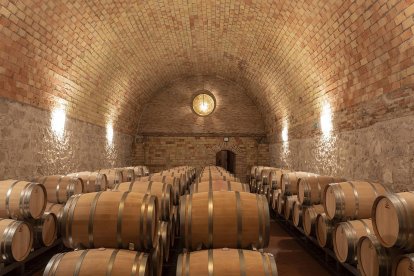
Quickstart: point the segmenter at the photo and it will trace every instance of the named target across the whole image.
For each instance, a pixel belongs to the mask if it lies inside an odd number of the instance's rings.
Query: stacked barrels
[[[269,242],[270,221],[268,204],[265,196],[249,193],[249,186],[240,182],[236,177],[219,167],[210,166],[203,169],[190,188],[190,194],[182,196],[180,200],[180,229],[181,239],[185,252],[178,257],[176,275],[236,275],[277,275],[276,264],[273,255],[251,250],[266,248]]]
[[[1,243],[0,252],[2,262],[7,263],[22,261],[26,259],[33,248],[47,246],[53,244],[56,239],[57,231],[57,218],[51,213],[45,212],[47,200],[47,192],[45,186],[36,182],[32,182],[13,180],[0,181],[0,202],[2,202],[0,209],[0,239]],[[64,200],[64,195],[56,193],[56,195],[60,200]]]

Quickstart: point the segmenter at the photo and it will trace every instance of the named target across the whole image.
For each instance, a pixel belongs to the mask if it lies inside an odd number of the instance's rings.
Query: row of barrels
[[[377,183],[366,181],[347,181],[332,177],[300,172],[291,172],[283,175],[280,181],[281,185],[272,191],[271,202],[272,209],[286,220],[290,220],[295,226],[302,229],[307,236],[316,238],[319,246],[332,249],[340,262],[356,265],[362,275],[406,275],[410,270],[410,263],[413,259],[413,254],[403,255],[414,251],[414,226],[412,222],[414,207],[414,196],[413,192],[393,194],[386,186]]]
[[[270,223],[269,210],[266,198],[261,195],[249,193],[249,185],[240,182],[238,178],[220,167],[210,166],[204,168],[190,187],[189,194],[180,197],[180,231],[181,239],[185,252],[179,255],[177,263],[176,275],[268,275],[277,276],[276,264],[273,255],[256,251],[267,247],[269,242]]]
[[[78,275],[80,270],[91,275],[97,275],[110,272],[114,275],[123,275],[128,267],[130,275],[161,275],[163,262],[168,260],[170,247],[174,244],[174,238],[178,228],[178,206],[174,199],[172,182],[179,185],[180,175],[185,175],[184,181],[195,178],[195,169],[188,167],[181,167],[153,175],[145,176],[126,182],[117,183],[112,190],[108,190],[74,195],[66,202],[61,213],[60,228],[63,242],[67,248],[78,249],[76,251],[55,255],[48,264],[43,275]],[[101,266],[91,265],[98,260]],[[163,176],[159,181],[155,181],[159,175]]]

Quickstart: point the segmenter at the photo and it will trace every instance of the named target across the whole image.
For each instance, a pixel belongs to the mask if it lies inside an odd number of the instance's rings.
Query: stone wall
[[[371,126],[355,130],[339,132],[334,132],[329,136],[317,136],[305,139],[291,139],[287,142],[271,143],[270,148],[271,165],[283,167],[323,174],[342,176],[351,179],[367,179],[386,184],[395,191],[414,190],[414,116],[408,116],[377,123]]]
[[[55,174],[63,174],[85,170],[95,170],[101,168],[129,165],[131,160],[132,136],[116,132],[114,133],[113,144],[109,146],[106,139],[106,129],[77,120],[66,118],[65,131],[62,137],[55,135],[51,128],[51,113],[31,106],[14,102],[0,98],[0,180],[12,178],[29,180],[36,176]]]
[[[138,144],[144,151],[145,163],[151,171],[159,171],[171,167],[183,165],[188,165],[196,167],[199,169],[204,166],[211,165],[215,165],[216,159],[216,153],[221,150],[232,150],[236,155],[236,175],[244,181],[247,172],[250,172],[250,167],[257,164],[264,165],[269,164],[269,148],[268,144],[260,144],[257,139],[250,137],[230,137],[229,142],[223,142],[223,137],[153,137],[149,136],[144,139],[143,143]],[[141,158],[137,154],[136,158]]]

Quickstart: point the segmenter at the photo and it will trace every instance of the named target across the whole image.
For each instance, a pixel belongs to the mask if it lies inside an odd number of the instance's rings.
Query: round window
[[[216,103],[213,95],[207,91],[204,91],[199,94],[195,96],[192,103],[192,107],[195,113],[200,116],[206,116],[210,114],[214,111]]]

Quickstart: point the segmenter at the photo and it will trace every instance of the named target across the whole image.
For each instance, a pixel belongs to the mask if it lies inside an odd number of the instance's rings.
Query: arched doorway
[[[232,173],[235,174],[236,162],[236,154],[233,152],[229,150],[222,150],[216,153],[216,166],[220,166]]]

